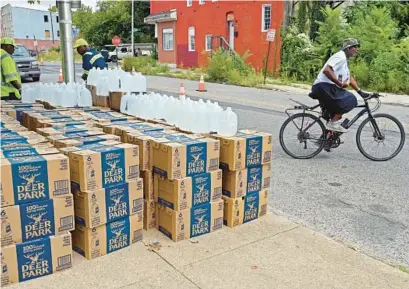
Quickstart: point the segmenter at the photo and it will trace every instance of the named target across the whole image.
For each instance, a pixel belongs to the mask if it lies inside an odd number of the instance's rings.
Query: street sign
[[[276,30],[274,29],[269,29],[267,32],[266,40],[270,42],[274,41],[275,39]]]
[[[118,36],[114,36],[112,39],[112,44],[116,46],[119,46],[121,42],[120,38]]]

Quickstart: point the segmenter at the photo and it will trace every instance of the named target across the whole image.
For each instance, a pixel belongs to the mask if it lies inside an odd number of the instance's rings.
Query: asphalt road
[[[308,104],[316,103],[304,95],[278,91],[269,91],[216,84],[206,84],[208,93],[196,93],[197,82],[184,81],[188,96],[217,100],[222,106],[231,106],[238,115],[240,128],[250,128],[273,133],[272,192],[270,199],[270,207],[275,212],[323,233],[371,256],[384,261],[409,267],[409,134],[409,107],[383,105],[379,111],[389,113],[398,118],[405,126],[407,142],[399,155],[391,161],[379,163],[368,160],[358,151],[355,141],[357,125],[352,127],[348,133],[342,137],[344,144],[330,153],[323,152],[315,158],[308,160],[295,160],[285,154],[279,144],[279,129],[287,117],[283,111],[292,104],[289,98],[293,98]],[[148,89],[170,94],[177,94],[181,80],[161,77],[148,77]],[[58,77],[58,66],[46,66],[40,80],[46,82],[55,82]],[[79,68],[77,74],[82,75]]]

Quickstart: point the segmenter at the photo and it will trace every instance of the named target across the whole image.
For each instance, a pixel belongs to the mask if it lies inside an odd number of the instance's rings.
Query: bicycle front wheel
[[[374,161],[386,161],[391,159],[398,155],[404,146],[405,140],[405,132],[401,123],[393,116],[386,114],[375,114],[372,119],[369,117],[362,122],[357,131],[356,140],[359,151],[367,158]]]
[[[283,124],[280,130],[279,138],[280,140],[280,144],[284,151],[290,156],[297,159],[308,159],[313,157],[320,153],[324,147],[325,141],[324,137],[325,135],[325,129],[324,125],[318,117],[314,115],[306,113],[297,113],[288,118]]]

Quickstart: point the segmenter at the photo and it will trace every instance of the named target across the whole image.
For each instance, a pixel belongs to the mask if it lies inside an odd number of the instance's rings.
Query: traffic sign
[[[274,41],[275,39],[276,30],[274,29],[269,29],[267,32],[266,40],[270,42]]]
[[[116,46],[119,46],[121,42],[120,38],[118,36],[114,36],[112,39],[112,44]]]

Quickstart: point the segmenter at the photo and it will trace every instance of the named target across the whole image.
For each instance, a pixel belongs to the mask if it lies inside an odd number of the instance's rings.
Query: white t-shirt
[[[325,68],[327,65],[331,66],[337,79],[341,81],[341,82],[345,82],[349,80],[350,74],[348,66],[347,58],[345,52],[341,50],[330,57],[327,61],[324,66],[321,70],[317,78],[314,83],[315,84],[324,82],[334,84],[334,82],[329,79],[323,72]]]

